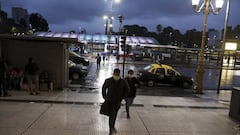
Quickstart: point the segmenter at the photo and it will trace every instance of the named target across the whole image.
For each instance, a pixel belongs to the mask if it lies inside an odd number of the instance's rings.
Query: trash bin
[[[229,116],[234,119],[240,121],[240,87],[233,87],[231,98],[230,107]]]

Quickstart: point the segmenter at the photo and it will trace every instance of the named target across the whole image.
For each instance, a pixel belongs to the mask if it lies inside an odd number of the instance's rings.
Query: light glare
[[[120,0],[115,0],[116,3],[120,3]]]
[[[192,5],[194,6],[198,5],[200,0],[192,0]]]
[[[225,0],[215,0],[216,6],[216,8],[220,8],[221,9],[223,5],[224,1]]]
[[[237,43],[233,42],[226,42],[225,45],[225,50],[236,50],[237,48]]]

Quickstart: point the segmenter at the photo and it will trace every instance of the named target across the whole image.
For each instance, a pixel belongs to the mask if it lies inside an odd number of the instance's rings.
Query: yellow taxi
[[[138,77],[139,81],[143,82],[147,84],[147,86],[153,86],[156,84],[168,84],[178,86],[185,88],[189,88],[189,87],[193,86],[194,81],[193,78],[182,75],[172,67],[168,65],[164,64],[151,64],[138,71]]]

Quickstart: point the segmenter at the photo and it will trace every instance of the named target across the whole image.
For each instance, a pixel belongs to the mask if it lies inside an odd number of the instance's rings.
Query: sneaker
[[[112,135],[117,133],[117,131],[114,127],[111,132],[110,130],[110,132],[109,135]]]
[[[39,95],[41,93],[37,92],[36,91],[35,95]]]
[[[30,95],[33,95],[33,92],[31,92]]]
[[[115,133],[116,135],[117,131],[114,127],[113,129],[113,133]]]

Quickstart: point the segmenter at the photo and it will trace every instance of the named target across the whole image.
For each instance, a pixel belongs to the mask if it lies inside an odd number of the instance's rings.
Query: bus
[[[130,56],[137,55],[142,55],[144,57],[153,57],[153,55],[161,55],[163,57],[171,57],[171,54],[175,54],[174,53],[178,47],[177,46],[167,45],[163,45],[145,44],[127,44],[126,47],[126,55]],[[121,56],[125,55],[124,54],[123,46],[121,45],[120,44],[119,48],[117,44],[105,44],[104,51],[106,53],[107,53],[111,54],[116,55],[117,51],[119,51],[119,55]]]

